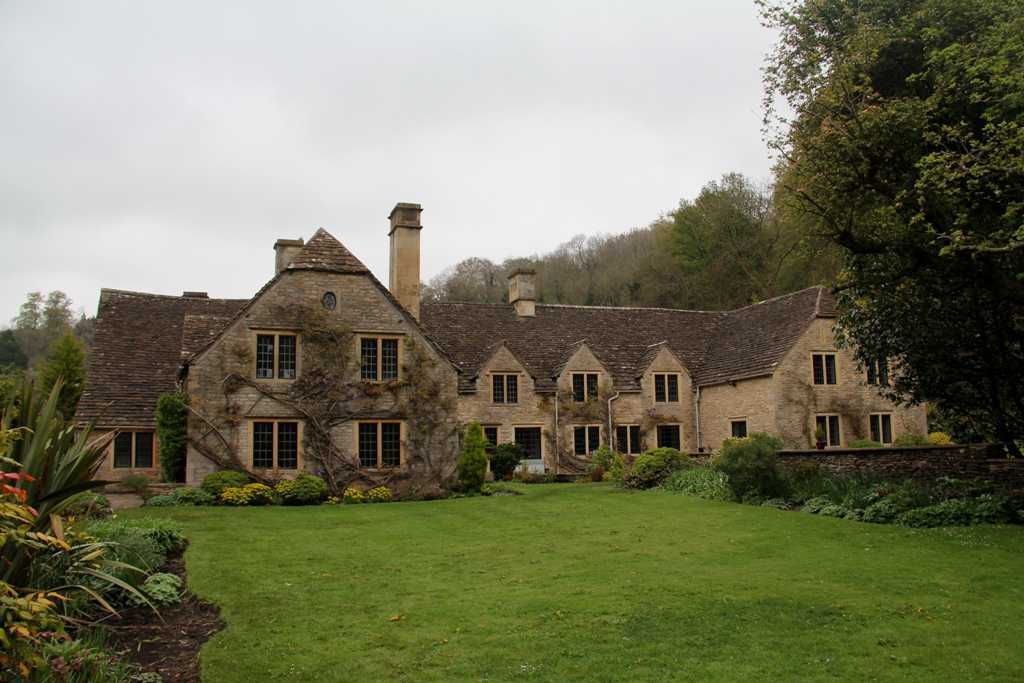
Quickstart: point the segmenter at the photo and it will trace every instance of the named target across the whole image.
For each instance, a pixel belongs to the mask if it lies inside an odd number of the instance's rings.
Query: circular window
[[[324,308],[330,310],[334,310],[336,306],[337,302],[336,295],[332,292],[326,292],[322,297],[322,304]]]

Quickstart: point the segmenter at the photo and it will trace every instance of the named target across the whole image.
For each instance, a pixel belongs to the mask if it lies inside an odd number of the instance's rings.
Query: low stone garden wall
[[[1024,458],[1008,458],[999,444],[973,444],[966,445],[896,447],[853,449],[799,450],[783,450],[778,453],[777,460],[781,466],[794,465],[800,462],[814,462],[833,473],[847,475],[861,472],[890,477],[894,479],[907,478],[930,480],[945,476],[963,479],[981,479],[990,481],[1001,489],[1024,493]]]

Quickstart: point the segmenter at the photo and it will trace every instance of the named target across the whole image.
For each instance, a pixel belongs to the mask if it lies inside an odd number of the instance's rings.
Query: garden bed
[[[158,617],[149,607],[137,607],[121,610],[119,616],[103,623],[108,632],[107,643],[109,650],[136,664],[146,671],[158,673],[165,683],[190,683],[200,681],[198,655],[203,644],[224,627],[218,608],[187,590],[187,580],[183,552],[179,551],[171,556],[161,571],[175,574],[182,578],[184,589],[180,603],[162,608]]]

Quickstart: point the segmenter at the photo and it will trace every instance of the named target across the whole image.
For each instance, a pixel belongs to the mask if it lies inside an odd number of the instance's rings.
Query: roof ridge
[[[101,297],[105,293],[142,297],[159,298],[165,299],[197,301],[202,302],[223,302],[248,301],[248,298],[224,298],[202,297],[189,297],[181,295],[172,295],[111,288],[102,287],[100,291]]]
[[[715,315],[722,315],[732,311],[719,311],[675,308],[659,307],[625,306],[595,305],[561,304],[537,303],[536,307],[563,308],[571,308],[607,310],[624,310],[657,311],[695,313]]]
[[[788,298],[794,297],[798,295],[814,289],[818,290],[818,299],[820,300],[821,291],[824,287],[821,285],[815,285],[795,291],[783,294],[746,305],[742,307],[725,311],[725,313],[734,313],[765,304]]]

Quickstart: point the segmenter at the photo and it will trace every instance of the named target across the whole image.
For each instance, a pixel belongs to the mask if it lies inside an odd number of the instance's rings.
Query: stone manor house
[[[886,361],[860,368],[849,351],[836,349],[833,338],[834,302],[830,292],[818,286],[727,312],[539,304],[532,271],[509,273],[507,304],[420,303],[420,205],[400,203],[390,213],[390,276],[387,288],[331,234],[321,228],[309,239],[277,240],[272,278],[249,299],[215,299],[200,291],[171,296],[107,289],[101,291],[95,345],[77,418],[101,431],[119,430],[99,477],[116,480],[131,473],[159,477],[160,448],[155,437],[155,404],[161,395],[181,390],[189,396],[189,444],[183,476],[191,484],[217,468],[242,467],[269,481],[307,470],[325,475],[336,485],[385,483],[419,493],[441,485],[454,470],[464,425],[479,420],[492,443],[518,442],[531,469],[566,474],[582,471],[589,453],[604,443],[627,455],[661,445],[707,453],[727,439],[759,430],[779,435],[789,448],[813,448],[819,427],[829,447],[841,447],[861,437],[889,444],[903,432],[926,433],[925,407],[898,407],[879,395],[878,385],[889,381]]]

